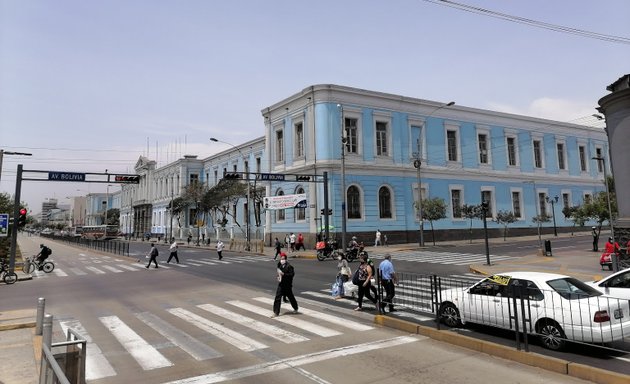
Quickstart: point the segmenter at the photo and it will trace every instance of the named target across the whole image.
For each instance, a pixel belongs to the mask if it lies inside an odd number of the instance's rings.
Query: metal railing
[[[86,239],[78,237],[59,236],[51,235],[40,235],[57,241],[61,241],[69,244],[76,245],[92,249],[124,256],[129,256],[129,242],[116,240],[98,240]]]

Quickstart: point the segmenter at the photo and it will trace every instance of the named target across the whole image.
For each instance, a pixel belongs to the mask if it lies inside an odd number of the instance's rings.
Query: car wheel
[[[566,337],[561,327],[554,321],[549,320],[538,324],[537,331],[540,336],[541,341],[544,347],[551,350],[559,350],[563,349],[566,343]]]
[[[458,327],[462,326],[462,324],[459,311],[455,305],[451,303],[443,303],[440,309],[440,318],[447,326],[452,327]]]

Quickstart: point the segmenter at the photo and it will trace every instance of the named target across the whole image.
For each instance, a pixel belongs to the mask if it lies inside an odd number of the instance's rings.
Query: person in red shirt
[[[605,245],[605,250],[602,254],[600,258],[600,265],[608,265],[612,271],[612,254],[614,253],[618,255],[620,251],[620,247],[618,243],[614,241],[612,237],[609,237],[608,241]]]

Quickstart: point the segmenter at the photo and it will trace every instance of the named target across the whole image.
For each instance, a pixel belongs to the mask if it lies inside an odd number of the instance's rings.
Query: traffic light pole
[[[17,237],[20,206],[21,191],[21,187],[23,168],[23,164],[18,164],[17,169],[16,185],[14,201],[13,224],[11,235],[10,262],[9,260],[9,272],[13,274],[15,267],[16,249],[17,241]]]
[[[329,213],[328,186],[328,172],[324,170],[323,175],[324,183],[323,187],[324,201],[324,228],[326,239],[327,242],[329,239],[329,218],[328,211]]]

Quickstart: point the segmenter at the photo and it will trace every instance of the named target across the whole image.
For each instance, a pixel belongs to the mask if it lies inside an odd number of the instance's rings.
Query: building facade
[[[603,164],[592,157],[608,157],[608,143],[604,129],[497,112],[335,85],[316,85],[307,88],[261,111],[264,121],[264,136],[204,159],[188,156],[158,169],[151,160],[140,158],[135,171],[141,176],[140,185],[123,185],[121,197],[121,231],[126,223],[135,232],[172,233],[175,237],[198,236],[200,230],[208,239],[227,230],[229,236],[243,237],[242,230],[233,231],[234,223],[219,227],[215,220],[200,220],[192,203],[184,219],[170,232],[169,202],[180,195],[185,186],[195,181],[215,186],[225,172],[252,172],[250,180],[266,187],[266,196],[306,195],[306,206],[280,210],[267,210],[261,222],[252,231],[251,239],[271,240],[291,232],[302,233],[312,241],[328,218],[329,231],[338,235],[344,226],[348,235],[356,235],[363,241],[373,241],[376,229],[388,235],[389,242],[415,242],[420,228],[418,197],[443,199],[447,205],[446,218],[422,225],[425,232],[434,227],[439,238],[468,236],[470,226],[477,232],[483,225],[481,220],[467,220],[460,207],[488,202],[488,226],[498,234],[500,226],[492,221],[499,211],[513,212],[517,220],[510,225],[511,231],[536,232],[537,225],[532,219],[540,215],[554,216],[559,230],[574,226],[561,213],[563,207],[579,205],[604,188]],[[236,217],[246,216],[246,200],[241,198],[234,208]],[[329,218],[321,215],[325,204],[333,210]],[[262,178],[261,173],[283,176]],[[552,223],[543,223],[543,230],[548,231]],[[329,181],[324,185],[324,173]]]

